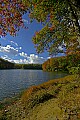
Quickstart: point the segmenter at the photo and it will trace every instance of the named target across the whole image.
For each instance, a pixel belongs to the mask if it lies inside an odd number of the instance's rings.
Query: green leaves
[[[78,73],[79,75],[80,69],[80,53],[77,52],[77,53],[66,56],[60,57],[51,58],[44,62],[42,66],[43,70],[46,71],[56,71],[54,70],[61,71],[67,71],[72,74],[75,74],[73,73],[77,74]]]

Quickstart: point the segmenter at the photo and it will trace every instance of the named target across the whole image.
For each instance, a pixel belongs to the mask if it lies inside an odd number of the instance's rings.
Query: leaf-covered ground
[[[66,76],[66,77],[54,80],[50,80],[50,81],[45,83],[38,86],[34,86],[24,91],[24,92],[18,100],[13,100],[12,103],[14,104],[8,104],[4,106],[6,107],[2,106],[3,104],[2,102],[1,104],[0,116],[0,120],[80,120],[80,76],[76,75],[68,75],[70,76]]]

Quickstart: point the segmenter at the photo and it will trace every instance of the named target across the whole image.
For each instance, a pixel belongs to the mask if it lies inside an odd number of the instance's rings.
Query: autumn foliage
[[[74,68],[79,69],[80,69],[80,53],[78,52],[75,54],[71,54],[66,56],[51,58],[47,60],[47,61],[43,63],[42,67],[44,71],[69,71],[67,72],[71,71],[71,68],[76,69]]]
[[[11,35],[15,36],[18,31],[19,31],[21,27],[25,28],[24,23],[22,19],[22,16],[26,13],[27,13],[31,20],[31,23],[35,19],[39,22],[43,24],[43,28],[41,31],[37,31],[34,36],[33,38],[33,42],[35,45],[36,49],[38,53],[44,52],[46,50],[51,54],[56,53],[63,52],[59,50],[58,47],[63,44],[63,40],[66,45],[66,49],[71,52],[74,51],[75,48],[79,47],[79,35],[80,31],[79,20],[79,11],[80,5],[78,4],[79,2],[79,0],[78,1],[74,0],[63,0],[65,1],[57,0],[59,1],[51,0],[0,0],[0,36],[6,36],[8,32]]]
[[[25,4],[21,1],[23,0],[0,0],[0,35],[5,36],[9,31],[10,35],[14,35],[12,36],[16,35],[16,32],[19,31],[20,27],[24,27],[24,24],[22,20],[22,15],[25,14],[26,10],[27,12],[27,8],[28,2],[25,2]]]

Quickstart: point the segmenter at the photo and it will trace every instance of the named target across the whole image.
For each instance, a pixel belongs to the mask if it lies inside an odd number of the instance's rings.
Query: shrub
[[[70,74],[78,74],[80,71],[80,67],[70,67],[72,68],[68,68]]]

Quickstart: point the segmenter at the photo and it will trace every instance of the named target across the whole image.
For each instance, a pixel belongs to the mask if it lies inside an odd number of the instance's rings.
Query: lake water
[[[60,78],[67,75],[66,73],[49,72],[45,72],[41,70],[26,70],[18,69],[20,70],[16,69],[16,70],[14,69],[12,70],[0,70],[0,100],[2,100],[4,98],[14,96],[17,92],[18,94],[21,90],[25,90],[23,89],[30,87],[28,86],[36,85],[40,84],[49,80],[57,78]]]

